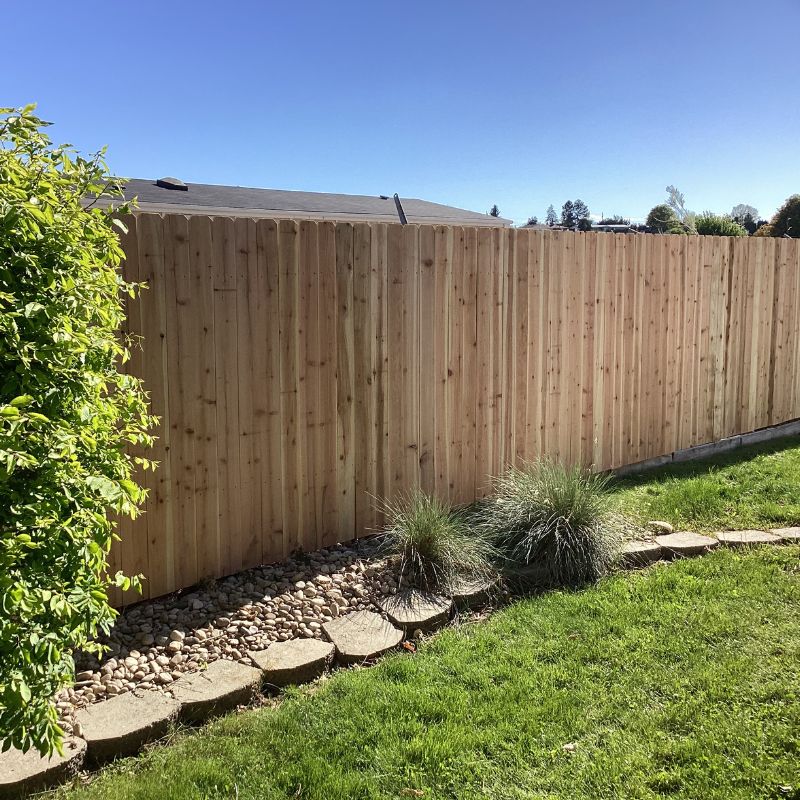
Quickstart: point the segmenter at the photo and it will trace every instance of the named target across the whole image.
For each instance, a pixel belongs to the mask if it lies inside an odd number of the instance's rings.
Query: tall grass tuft
[[[539,460],[521,468],[513,467],[495,482],[495,494],[483,505],[480,515],[480,527],[495,543],[505,560],[505,569],[510,577],[545,585],[579,585],[595,581],[610,570],[618,556],[623,538],[621,530],[609,509],[608,476],[596,474],[579,466],[571,467],[548,460]]]
[[[465,583],[474,582],[494,583],[499,575],[495,565],[498,555],[489,534],[468,524],[466,512],[452,509],[439,499],[417,489],[383,505],[388,525],[382,536],[382,552],[400,557],[400,573],[411,585],[428,590],[448,591]]]

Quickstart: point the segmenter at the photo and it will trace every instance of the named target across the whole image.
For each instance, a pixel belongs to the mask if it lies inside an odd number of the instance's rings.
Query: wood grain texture
[[[367,534],[383,524],[377,501],[420,487],[454,503],[467,503],[489,491],[490,479],[506,466],[546,455],[605,469],[800,417],[800,241],[635,235],[314,221],[234,219],[142,213],[133,218],[123,241],[126,277],[149,285],[130,305],[124,332],[144,339],[125,368],[144,379],[153,412],[162,418],[152,456],[160,468],[138,476],[150,493],[140,518],[118,521],[122,540],[113,547],[111,568],[146,575],[145,593],[152,597],[213,577]]]

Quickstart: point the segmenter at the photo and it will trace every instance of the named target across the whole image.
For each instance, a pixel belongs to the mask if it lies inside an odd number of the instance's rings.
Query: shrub
[[[597,580],[611,568],[618,556],[622,536],[609,511],[608,476],[596,474],[577,466],[569,467],[546,459],[519,468],[513,467],[495,482],[495,494],[481,510],[481,526],[493,539],[506,560],[507,571],[522,579],[550,585],[578,585]]]
[[[108,630],[115,615],[106,598],[109,585],[130,586],[129,578],[107,575],[107,556],[115,527],[106,512],[134,514],[145,493],[131,479],[132,461],[125,451],[126,445],[151,443],[147,430],[152,423],[139,379],[120,373],[118,365],[128,357],[127,343],[117,334],[124,319],[122,297],[136,289],[122,280],[118,268],[122,255],[110,212],[82,206],[86,198],[103,193],[109,181],[101,154],[86,160],[66,146],[53,147],[31,105],[22,110],[0,109],[0,741],[5,749],[11,746],[48,753],[60,748],[61,736],[52,696],[74,678],[73,650],[97,651],[96,633]]]
[[[773,236],[773,226],[770,224],[764,224],[757,228],[753,235],[757,237],[769,237]]]
[[[734,236],[747,236],[748,232],[743,226],[726,216],[716,215],[711,212],[705,212],[696,217],[695,222],[695,226],[698,234],[703,235]]]
[[[771,235],[777,237],[782,237],[787,236],[791,238],[800,238],[800,194],[796,194],[789,197],[773,217],[771,221]]]
[[[497,576],[495,564],[497,552],[488,535],[470,526],[467,511],[450,509],[444,502],[419,490],[415,490],[384,506],[387,519],[387,528],[382,535],[382,549],[386,554],[400,556],[400,574],[413,585],[423,589],[447,591],[463,582],[476,581],[493,582]]]
[[[680,227],[680,223],[676,214],[667,204],[659,204],[651,209],[646,219],[646,225],[656,232],[661,233],[675,232]]]

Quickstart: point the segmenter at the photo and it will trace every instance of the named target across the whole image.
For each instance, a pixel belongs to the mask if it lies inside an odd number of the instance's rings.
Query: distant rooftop
[[[186,184],[176,178],[163,178],[158,180],[130,179],[123,185],[126,201],[137,197],[139,210],[191,214],[207,214],[211,215],[325,219],[347,221],[401,222],[400,211],[394,197],[386,195],[369,196],[295,191],[191,183]],[[408,223],[503,227],[511,226],[511,220],[419,199],[402,197],[398,200]]]

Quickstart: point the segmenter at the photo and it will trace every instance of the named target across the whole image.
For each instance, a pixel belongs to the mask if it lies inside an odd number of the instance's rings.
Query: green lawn
[[[58,797],[86,799],[293,798],[336,800],[347,798],[549,798],[665,798],[744,800],[800,796],[800,546],[786,546],[740,554],[729,551],[616,576],[580,592],[555,592],[515,602],[484,622],[446,630],[424,644],[416,655],[398,653],[371,669],[341,671],[317,689],[291,694],[280,706],[229,716],[193,733],[178,734],[170,746],[155,746],[145,756],[120,762],[82,789],[62,790]]]
[[[800,437],[790,437],[777,441],[741,449],[712,459],[675,465],[617,482],[615,486],[615,503],[619,511],[638,521],[665,520],[684,530],[707,531],[750,528],[763,529],[800,525]]]

